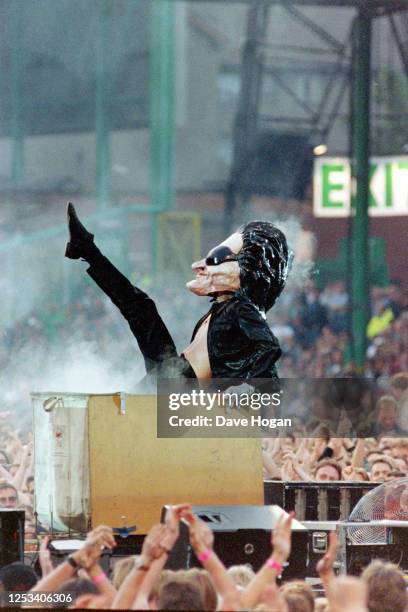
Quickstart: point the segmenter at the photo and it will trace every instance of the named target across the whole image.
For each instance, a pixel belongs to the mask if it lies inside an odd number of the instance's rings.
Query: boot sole
[[[66,244],[65,257],[72,259],[79,259],[81,256],[78,252],[77,248],[74,246],[69,242]]]

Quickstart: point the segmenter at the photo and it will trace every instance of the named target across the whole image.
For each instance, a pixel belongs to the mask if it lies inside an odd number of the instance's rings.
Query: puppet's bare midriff
[[[208,351],[207,339],[209,323],[211,316],[210,314],[203,322],[197,331],[193,340],[187,348],[183,352],[184,357],[190,364],[199,380],[209,379],[212,377]]]

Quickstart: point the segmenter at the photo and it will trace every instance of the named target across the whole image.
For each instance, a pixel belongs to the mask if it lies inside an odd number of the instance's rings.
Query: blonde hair
[[[163,570],[152,589],[149,597],[149,601],[156,600],[160,600],[161,596],[167,585],[173,585],[181,584],[192,585],[199,589],[203,602],[202,609],[208,611],[216,611],[218,602],[217,593],[213,584],[211,577],[207,571],[201,568],[191,568],[187,570]]]
[[[313,591],[309,585],[300,580],[294,580],[285,583],[281,586],[280,590],[286,601],[290,611],[314,612],[315,600]]]
[[[244,588],[249,584],[255,575],[252,569],[247,565],[241,564],[243,565],[236,565],[232,566],[227,569],[227,573],[231,576],[235,584]]]
[[[328,601],[326,597],[317,597],[315,601],[315,612],[329,612],[329,605]]]
[[[203,595],[205,607],[205,610],[215,611],[217,608],[218,599],[216,590],[211,577],[207,570],[200,568],[192,568],[179,573],[181,573],[186,579],[191,579],[200,589]]]
[[[383,408],[388,407],[392,407],[396,412],[398,407],[398,403],[397,401],[393,396],[389,395],[384,395],[377,400],[376,407],[378,412]]]
[[[133,568],[135,561],[140,556],[131,556],[120,560],[116,562],[113,568],[112,575],[112,583],[114,587],[118,590],[124,581],[127,576]]]
[[[395,374],[391,379],[390,386],[403,391],[405,391],[408,387],[408,373],[404,372],[402,372]]]

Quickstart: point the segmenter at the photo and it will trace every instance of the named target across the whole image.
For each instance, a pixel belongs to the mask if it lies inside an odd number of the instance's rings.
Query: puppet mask
[[[240,269],[240,278],[241,292],[248,298],[262,311],[266,313],[273,305],[285,286],[293,257],[293,253],[288,247],[285,235],[276,227],[272,223],[260,221],[252,221],[243,226],[238,230],[242,233],[243,246],[238,255],[238,261]]]
[[[240,269],[237,259],[237,255],[242,247],[242,235],[236,232],[219,245],[210,250],[206,258],[192,264],[192,269],[196,274],[196,278],[187,283],[187,288],[197,295],[203,296],[214,295],[222,293],[233,293],[239,289],[240,285]]]
[[[239,290],[261,310],[265,312],[270,309],[284,288],[293,253],[289,251],[284,234],[270,222],[252,221],[242,227],[223,242],[209,252],[206,258],[194,263],[191,267],[196,274],[196,278],[187,284],[187,289],[200,296],[217,295],[228,293],[232,294]]]

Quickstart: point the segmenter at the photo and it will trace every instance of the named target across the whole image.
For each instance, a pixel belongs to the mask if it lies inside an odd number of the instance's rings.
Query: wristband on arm
[[[212,549],[209,548],[197,555],[198,560],[202,563],[206,561],[211,557],[213,553]]]
[[[134,562],[134,569],[147,572],[150,568],[150,564],[143,559],[143,557],[136,557],[135,561]]]
[[[281,574],[283,570],[284,569],[282,564],[278,562],[272,557],[270,557],[267,561],[266,563],[267,567],[271,568],[279,574]]]
[[[66,558],[66,562],[77,572],[81,567],[76,561],[72,555],[70,555]]]
[[[164,545],[160,544],[159,543],[159,548],[164,551],[167,555],[170,555],[171,551],[171,549],[166,548]]]
[[[92,582],[96,585],[98,585],[106,579],[106,576],[104,572],[101,572],[101,573],[92,578]]]

